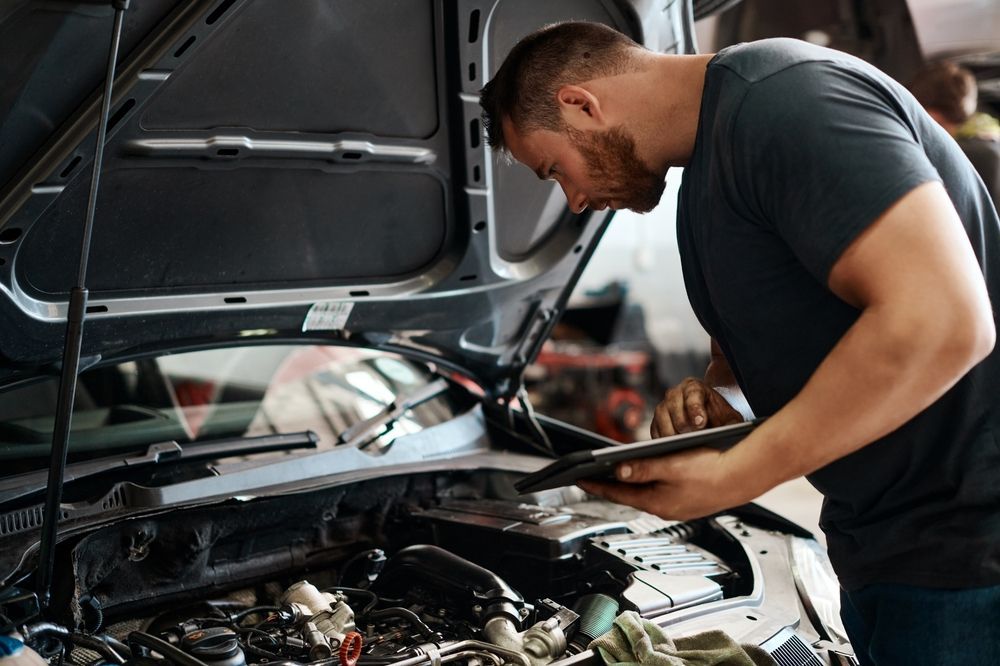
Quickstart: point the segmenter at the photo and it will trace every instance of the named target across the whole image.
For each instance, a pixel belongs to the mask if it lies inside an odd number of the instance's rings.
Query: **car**
[[[667,521],[563,487],[520,495],[513,484],[562,454],[598,446],[600,437],[533,412],[520,379],[557,321],[612,212],[570,213],[558,189],[496,159],[484,144],[476,93],[519,37],[551,21],[572,18],[605,22],[658,51],[691,51],[692,6],[684,2],[463,0],[396,3],[238,0],[50,3],[16,0],[0,11],[3,94],[0,143],[0,627],[5,653],[26,663],[225,665],[597,664],[602,658],[588,646],[624,610],[635,611],[677,637],[719,629],[742,643],[760,646],[781,665],[855,663],[837,615],[838,589],[823,548],[806,530],[753,504],[690,522]],[[115,21],[124,26],[110,102],[102,112],[102,90]],[[54,442],[74,402],[66,463]],[[101,129],[107,134],[94,198],[91,173]],[[95,201],[90,251],[86,229],[88,201]],[[67,326],[71,301],[82,314],[82,324]],[[701,13],[733,3],[696,2]],[[80,254],[89,264],[77,282]]]

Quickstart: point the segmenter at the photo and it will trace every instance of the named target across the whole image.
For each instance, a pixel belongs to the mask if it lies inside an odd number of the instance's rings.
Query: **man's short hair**
[[[940,62],[926,65],[916,76],[911,84],[910,89],[914,96],[925,108],[936,110],[951,123],[962,124],[975,113],[977,101],[976,79],[968,69],[950,62]]]
[[[635,49],[643,48],[620,32],[599,23],[581,22],[564,22],[546,26],[524,37],[510,52],[494,77],[480,92],[480,103],[483,109],[482,120],[489,145],[495,150],[506,151],[502,125],[504,119],[510,119],[520,132],[544,129],[559,131],[563,126],[555,95],[562,86],[627,72],[632,64]]]

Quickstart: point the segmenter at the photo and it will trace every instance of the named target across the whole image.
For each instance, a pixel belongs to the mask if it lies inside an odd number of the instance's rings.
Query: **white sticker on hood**
[[[314,304],[308,312],[303,323],[302,331],[331,330],[340,330],[344,329],[354,306],[353,302],[320,302]]]

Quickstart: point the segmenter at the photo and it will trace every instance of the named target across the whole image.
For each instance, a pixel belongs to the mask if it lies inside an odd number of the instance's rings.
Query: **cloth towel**
[[[615,619],[611,630],[592,641],[588,647],[598,651],[606,664],[610,666],[777,666],[777,662],[761,648],[751,645],[741,646],[722,631],[714,630],[672,640],[658,625],[644,619],[634,611],[625,611]]]

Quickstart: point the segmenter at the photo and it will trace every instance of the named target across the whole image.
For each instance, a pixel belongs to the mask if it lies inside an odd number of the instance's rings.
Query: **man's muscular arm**
[[[616,472],[622,483],[586,484],[587,490],[668,518],[689,519],[745,503],[780,483],[823,467],[895,430],[939,398],[992,350],[996,335],[993,315],[981,270],[954,208],[942,185],[934,182],[919,186],[899,200],[850,244],[829,273],[828,286],[837,296],[862,311],[858,319],[826,357],[797,396],[737,445],[725,453],[703,449],[660,458],[621,464]]]

